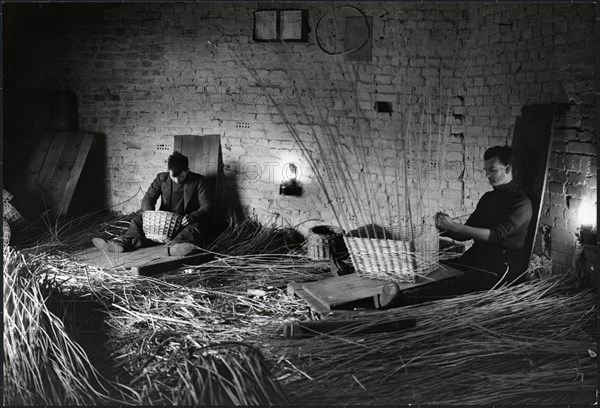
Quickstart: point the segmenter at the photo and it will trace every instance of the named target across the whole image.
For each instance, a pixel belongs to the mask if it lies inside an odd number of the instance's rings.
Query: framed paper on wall
[[[260,10],[254,12],[254,27],[253,40],[258,42],[281,41],[307,42],[308,38],[308,10]]]

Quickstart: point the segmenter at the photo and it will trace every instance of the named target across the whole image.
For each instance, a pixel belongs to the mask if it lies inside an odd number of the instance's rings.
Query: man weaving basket
[[[207,184],[204,176],[194,173],[189,170],[188,158],[177,151],[168,157],[168,172],[159,172],[142,199],[141,211],[153,211],[160,195],[161,199],[160,211],[166,211],[183,215],[181,224],[183,228],[164,248],[167,255],[184,256],[189,254],[196,248],[205,244],[208,239],[209,231],[207,227],[210,223],[210,216],[212,205],[207,189]],[[151,244],[144,234],[142,214],[138,214],[131,220],[128,230],[122,235],[111,240],[107,240],[100,238],[93,238],[92,242],[97,248],[107,251],[121,252],[135,250]]]
[[[523,251],[524,244],[532,214],[532,206],[530,200],[519,188],[513,179],[514,158],[512,149],[508,146],[494,146],[484,152],[484,168],[489,182],[494,190],[486,193],[482,196],[475,209],[464,225],[452,220],[446,213],[436,213],[436,226],[445,236],[461,241],[474,239],[474,245],[458,259],[449,264],[466,272],[459,291],[464,293],[490,289],[497,284],[514,282],[527,268]]]

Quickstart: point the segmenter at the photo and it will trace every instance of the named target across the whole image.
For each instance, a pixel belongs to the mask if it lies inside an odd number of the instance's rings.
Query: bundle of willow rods
[[[3,254],[4,258],[3,273],[3,303],[4,309],[3,356],[4,405],[62,405],[66,404],[93,405],[112,401],[97,372],[93,367],[82,348],[69,337],[61,320],[49,310],[46,304],[47,289],[32,272],[36,267],[36,263],[43,262],[41,258],[27,258],[9,248],[5,248]]]
[[[228,220],[228,226],[206,249],[220,254],[237,256],[255,254],[286,254],[298,250],[304,240],[291,228],[282,228],[270,223],[264,225],[250,218],[239,221],[236,217]]]
[[[142,403],[147,404],[195,405],[249,405],[282,404],[288,401],[286,394],[273,377],[265,360],[260,351],[251,345],[231,342],[205,345],[198,344],[191,336],[176,338],[167,336],[151,350],[154,355],[147,360],[134,372],[130,385],[140,391]],[[159,337],[166,333],[159,332]]]
[[[210,248],[216,259],[204,265],[183,268],[159,278],[136,278],[92,267],[69,257],[60,243],[44,245],[44,262],[36,266],[36,273],[47,277],[70,293],[86,294],[105,304],[108,312],[107,325],[114,358],[121,363],[114,371],[128,373],[120,379],[126,382],[128,403],[143,404],[268,404],[285,402],[287,398],[268,371],[268,364],[259,352],[248,345],[217,345],[231,341],[260,343],[267,333],[275,333],[282,324],[291,318],[305,320],[313,313],[299,300],[286,295],[285,286],[288,282],[318,279],[326,271],[325,262],[314,262],[296,253],[302,243],[287,230],[273,226],[263,226],[251,220],[239,222],[234,220]],[[82,232],[85,237],[98,229],[91,226]],[[206,353],[207,346],[211,350],[220,347],[218,353]],[[68,239],[82,239],[75,234]]]
[[[451,108],[451,93],[453,88],[461,85],[459,78],[445,78],[441,77],[426,78],[426,92],[416,105],[409,102],[409,95],[403,94],[404,100],[398,100],[398,105],[408,107],[405,112],[392,115],[393,134],[387,135],[371,131],[370,126],[375,117],[361,106],[359,69],[354,62],[332,59],[324,65],[330,69],[331,89],[327,89],[329,98],[324,97],[319,84],[310,80],[302,69],[303,57],[292,51],[289,44],[282,42],[282,46],[289,51],[288,72],[300,89],[290,93],[277,92],[279,82],[263,76],[245,55],[246,51],[227,44],[219,45],[211,44],[238,62],[256,82],[281,116],[291,136],[309,165],[339,226],[348,232],[360,225],[375,223],[386,226],[401,225],[411,229],[419,226],[424,222],[431,225],[439,200],[444,178],[440,171],[444,168],[452,121]],[[439,187],[429,181],[429,168],[435,166]],[[302,107],[300,115],[285,114],[289,105]],[[398,44],[403,42],[401,19],[397,19]],[[335,112],[341,106],[349,112],[345,116]],[[429,68],[430,60],[426,58],[427,72],[436,72]],[[461,42],[457,35],[455,55]],[[455,57],[452,62],[453,67],[461,61]],[[390,157],[390,151],[404,152]],[[292,100],[287,95],[295,96]]]
[[[384,315],[371,314],[369,325],[408,318],[417,318],[417,328],[401,333],[357,334],[361,327],[355,327],[350,331],[340,331],[308,340],[298,340],[294,345],[277,343],[282,349],[273,353],[284,354],[313,381],[297,378],[292,382],[284,384],[295,400],[305,403],[342,404],[440,404],[588,403],[594,401],[597,384],[596,339],[596,297],[592,291],[572,292],[568,284],[555,277],[550,279],[447,299],[393,310]],[[344,390],[343,394],[332,393],[332,389]]]
[[[107,210],[101,210],[96,212],[84,215],[72,217],[59,216],[55,219],[51,219],[47,216],[42,218],[44,225],[42,233],[24,242],[18,243],[20,248],[29,252],[40,253],[54,251],[70,251],[84,249],[90,246],[92,238],[99,236],[117,236],[124,232],[127,228],[129,222],[135,214],[122,215],[122,214]]]

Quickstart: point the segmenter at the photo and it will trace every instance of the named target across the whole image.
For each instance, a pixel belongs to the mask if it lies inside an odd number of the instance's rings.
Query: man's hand
[[[438,212],[435,216],[435,224],[438,230],[442,231],[444,235],[456,240],[463,241],[470,239],[478,240],[485,242],[489,242],[491,231],[487,228],[481,228],[464,225],[458,222],[453,221],[451,217],[444,213]]]
[[[185,215],[183,218],[181,225],[185,227],[186,226],[190,224],[190,219],[188,215]]]
[[[452,228],[454,224],[450,216],[444,213],[438,212],[435,216],[435,224],[438,229],[438,230],[445,231],[452,231]]]

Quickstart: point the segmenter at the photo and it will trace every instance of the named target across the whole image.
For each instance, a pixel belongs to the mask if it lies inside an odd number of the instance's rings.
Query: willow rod
[[[317,179],[323,190],[329,203],[332,207],[332,211],[337,221],[338,225],[342,225],[339,216],[332,203],[333,203],[328,193],[322,177],[318,168],[318,167],[310,155],[309,150],[304,145],[301,139],[287,118],[285,114],[279,106],[270,92],[267,91],[265,87],[260,87],[271,101],[279,113],[286,123],[286,125],[290,131],[296,142],[300,147],[305,157],[311,164],[315,172]],[[226,51],[251,74],[258,84],[261,84],[262,82],[255,72],[243,61],[229,49]],[[219,48],[216,45],[211,43],[215,48]]]

